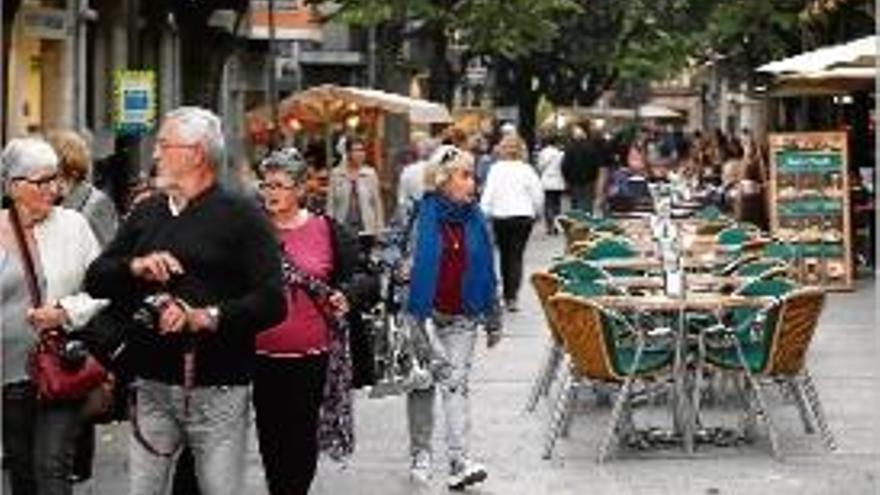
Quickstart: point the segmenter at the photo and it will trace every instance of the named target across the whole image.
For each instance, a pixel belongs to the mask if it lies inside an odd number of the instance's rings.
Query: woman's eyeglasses
[[[261,191],[272,191],[291,190],[295,190],[295,185],[291,184],[286,184],[278,182],[259,182],[258,186]]]
[[[13,179],[19,181],[25,182],[43,190],[47,190],[57,185],[58,178],[57,174],[47,176],[38,178],[28,178],[24,177]]]

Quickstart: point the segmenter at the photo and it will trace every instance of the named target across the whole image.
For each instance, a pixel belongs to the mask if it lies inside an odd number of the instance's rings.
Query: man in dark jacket
[[[589,212],[593,212],[596,206],[600,204],[603,197],[604,185],[610,158],[604,142],[597,136],[589,135],[581,127],[575,126],[572,130],[572,140],[566,148],[561,166],[563,176],[570,194],[573,209]]]
[[[109,246],[87,271],[86,288],[93,296],[110,299],[115,309],[137,323],[127,334],[128,353],[135,376],[136,402],[130,451],[130,495],[163,494],[173,470],[173,460],[178,449],[189,445],[195,460],[196,472],[203,495],[238,495],[243,492],[247,433],[250,422],[250,384],[255,356],[255,334],[282,321],[286,311],[278,247],[268,221],[252,202],[223,190],[217,183],[217,168],[223,162],[224,144],[220,120],[209,111],[186,106],[171,112],[164,120],[156,140],[157,186],[162,193],[145,200],[133,211]]]

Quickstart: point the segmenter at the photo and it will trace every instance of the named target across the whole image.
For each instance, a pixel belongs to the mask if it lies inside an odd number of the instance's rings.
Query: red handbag
[[[105,369],[91,354],[87,353],[82,357],[82,361],[74,366],[67,364],[62,356],[62,349],[69,341],[61,329],[44,331],[29,357],[28,372],[35,387],[39,400],[47,402],[76,400],[84,398],[108,379],[108,374]]]
[[[28,373],[36,389],[39,400],[48,402],[77,400],[84,398],[109,379],[108,373],[100,363],[80,345],[76,356],[63,354],[67,350],[72,350],[73,346],[67,347],[72,342],[62,328],[42,331],[38,341],[32,350],[28,362]],[[9,210],[9,215],[23,264],[26,282],[33,306],[37,308],[43,304],[37,280],[35,266],[15,206]]]

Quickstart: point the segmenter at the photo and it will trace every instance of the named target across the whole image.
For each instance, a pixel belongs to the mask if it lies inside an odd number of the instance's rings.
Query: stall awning
[[[756,71],[777,75],[790,74],[807,74],[816,73],[838,67],[863,67],[876,68],[876,60],[878,39],[877,35],[872,35],[843,44],[825,47],[759,66]]]
[[[279,102],[278,109],[279,125],[316,129],[328,124],[339,123],[365,109],[404,115],[414,124],[442,124],[454,122],[450,113],[444,105],[428,101],[371,89],[330,85],[322,85],[296,93]],[[249,132],[253,135],[268,132],[273,126],[271,122],[271,110],[266,104],[248,112],[247,117]]]
[[[338,101],[366,108],[377,108],[391,113],[404,114],[408,116],[411,123],[421,124],[452,123],[452,117],[446,106],[441,104],[373,89],[353,87],[344,87],[332,85],[321,85],[295,94],[282,101],[279,107],[283,110],[297,105],[316,106],[326,105]]]
[[[330,85],[320,85],[294,94],[279,102],[279,114],[284,118],[301,116],[307,120],[329,120],[342,109],[352,106],[382,110],[387,112],[407,115],[411,123],[421,124],[452,123],[452,118],[449,111],[444,105],[428,101],[371,89]],[[268,108],[264,106],[251,112],[251,114],[269,115]]]
[[[636,116],[636,110],[627,108],[605,107],[589,107],[574,109],[574,113],[580,116],[596,118],[623,119],[634,119]],[[638,107],[638,117],[644,119],[679,119],[683,118],[682,114],[677,111],[662,105],[656,104],[646,104]]]

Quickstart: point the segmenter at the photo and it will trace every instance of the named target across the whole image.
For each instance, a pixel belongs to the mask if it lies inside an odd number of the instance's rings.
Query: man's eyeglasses
[[[15,180],[25,182],[34,186],[41,189],[46,190],[51,188],[57,185],[58,178],[57,174],[47,176],[38,178],[25,178],[25,177],[13,179]]]
[[[163,150],[172,149],[194,149],[199,147],[200,145],[196,143],[178,143],[162,141],[156,141],[156,147]]]

